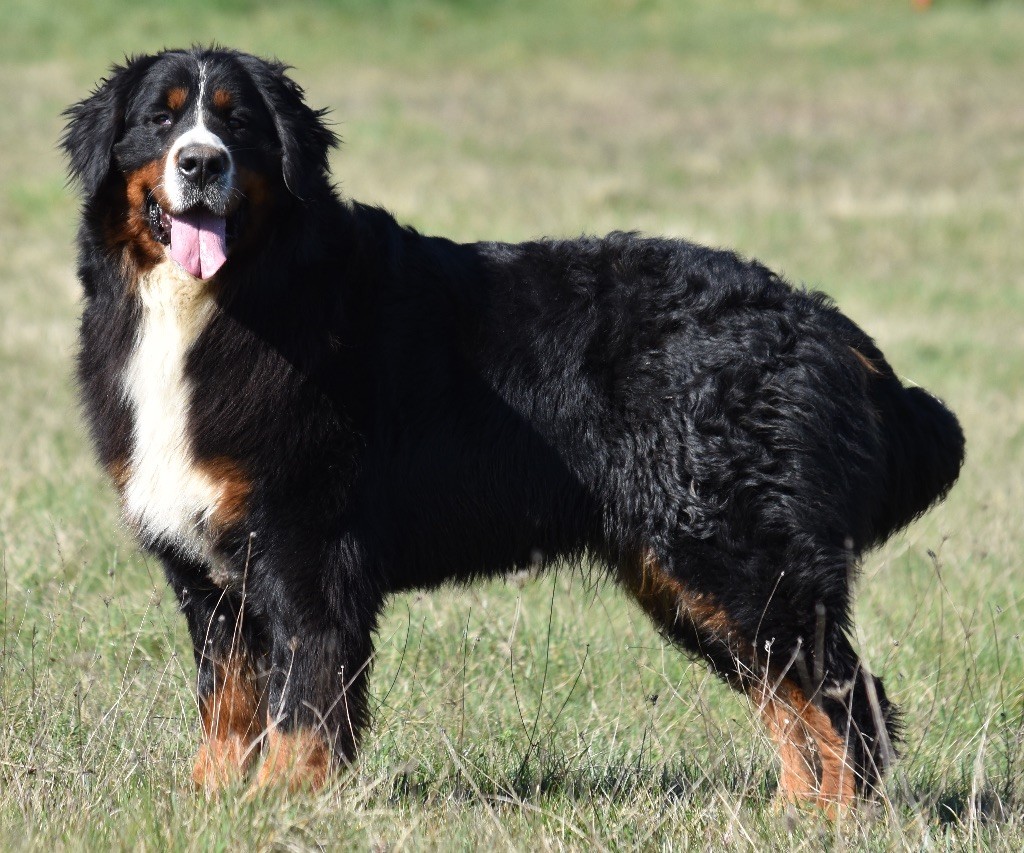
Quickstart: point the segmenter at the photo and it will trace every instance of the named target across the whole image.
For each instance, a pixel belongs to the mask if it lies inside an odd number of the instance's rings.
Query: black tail
[[[881,542],[925,512],[928,508],[945,496],[956,480],[964,460],[965,439],[957,417],[937,398],[920,388],[904,388],[894,376],[886,376],[878,381],[872,391],[882,419],[882,427],[887,449],[888,486],[881,498],[875,521],[876,542]]]

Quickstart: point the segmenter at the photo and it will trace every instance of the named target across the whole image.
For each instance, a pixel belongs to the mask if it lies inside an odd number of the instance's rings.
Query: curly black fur
[[[754,677],[795,677],[794,660],[813,682],[807,690],[849,738],[862,790],[875,784],[896,719],[880,681],[873,679],[874,707],[849,634],[850,588],[860,555],[926,510],[952,487],[963,461],[963,437],[955,417],[926,391],[904,388],[871,339],[822,295],[794,288],[763,266],[726,251],[625,233],[518,244],[461,244],[419,234],[381,210],[339,200],[324,168],[333,137],[280,66],[230,51],[195,49],[130,60],[69,113],[64,146],[85,193],[78,268],[85,292],[78,375],[98,454],[123,489],[141,441],[124,377],[145,311],[138,290],[150,267],[121,233],[133,171],[166,155],[168,140],[144,123],[147,108],[174,82],[194,87],[199,69],[245,104],[251,138],[231,150],[266,183],[265,198],[241,220],[252,233],[236,245],[212,284],[216,308],[186,354],[188,452],[197,465],[229,466],[244,483],[242,510],[220,527],[197,519],[205,549],[199,557],[171,536],[144,536],[144,544],[162,558],[195,638],[201,695],[215,689],[209,660],[226,655],[245,596],[242,652],[267,666],[270,717],[283,729],[323,726],[337,756],[351,758],[367,716],[365,685],[377,617],[390,594],[565,560],[593,560],[617,572],[638,554],[649,554],[665,577],[723,614],[733,633],[727,637],[683,616],[663,629],[739,687]]]

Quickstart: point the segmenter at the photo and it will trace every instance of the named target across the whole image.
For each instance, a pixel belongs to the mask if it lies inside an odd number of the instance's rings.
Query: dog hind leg
[[[814,642],[775,637],[747,626],[711,595],[695,592],[662,567],[658,559],[648,550],[620,566],[620,582],[664,636],[705,660],[721,678],[750,698],[776,747],[781,763],[779,779],[780,797],[791,801],[814,802],[830,813],[854,803],[858,794],[873,790],[892,757],[891,740],[895,733],[895,711],[888,703],[880,681],[864,672],[840,625],[824,626],[821,672],[814,670]],[[787,608],[791,599],[785,595],[765,603],[765,615],[772,608]],[[814,627],[805,633],[814,638]],[[784,612],[783,622],[793,616]]]

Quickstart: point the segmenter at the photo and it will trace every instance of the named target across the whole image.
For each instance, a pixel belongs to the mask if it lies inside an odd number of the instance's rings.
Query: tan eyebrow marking
[[[231,93],[223,89],[218,89],[214,91],[213,100],[213,104],[216,109],[221,110],[226,110],[232,105],[232,97]]]
[[[189,91],[183,87],[176,87],[169,90],[167,94],[167,106],[172,110],[180,110],[184,105]]]

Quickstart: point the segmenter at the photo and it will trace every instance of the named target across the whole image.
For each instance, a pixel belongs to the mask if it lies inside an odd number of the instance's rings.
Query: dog
[[[391,594],[564,563],[602,566],[669,639],[749,698],[779,750],[781,797],[839,809],[875,792],[895,755],[901,720],[880,679],[867,672],[851,643],[851,588],[861,556],[947,495],[964,461],[964,437],[954,414],[922,388],[904,387],[873,341],[823,295],[794,287],[763,266],[726,251],[628,233],[572,239],[460,244],[401,226],[387,212],[341,198],[330,182],[328,156],[338,140],[283,64],[221,47],[194,47],[126,58],[88,97],[68,108],[61,143],[84,199],[78,236],[78,273],[84,292],[77,374],[96,452],[119,495],[123,518],[145,550],[159,558],[187,621],[195,652],[202,737],[193,768],[194,783],[211,792],[255,774],[254,786],[318,787],[353,760],[369,718],[367,689],[377,619]]]

